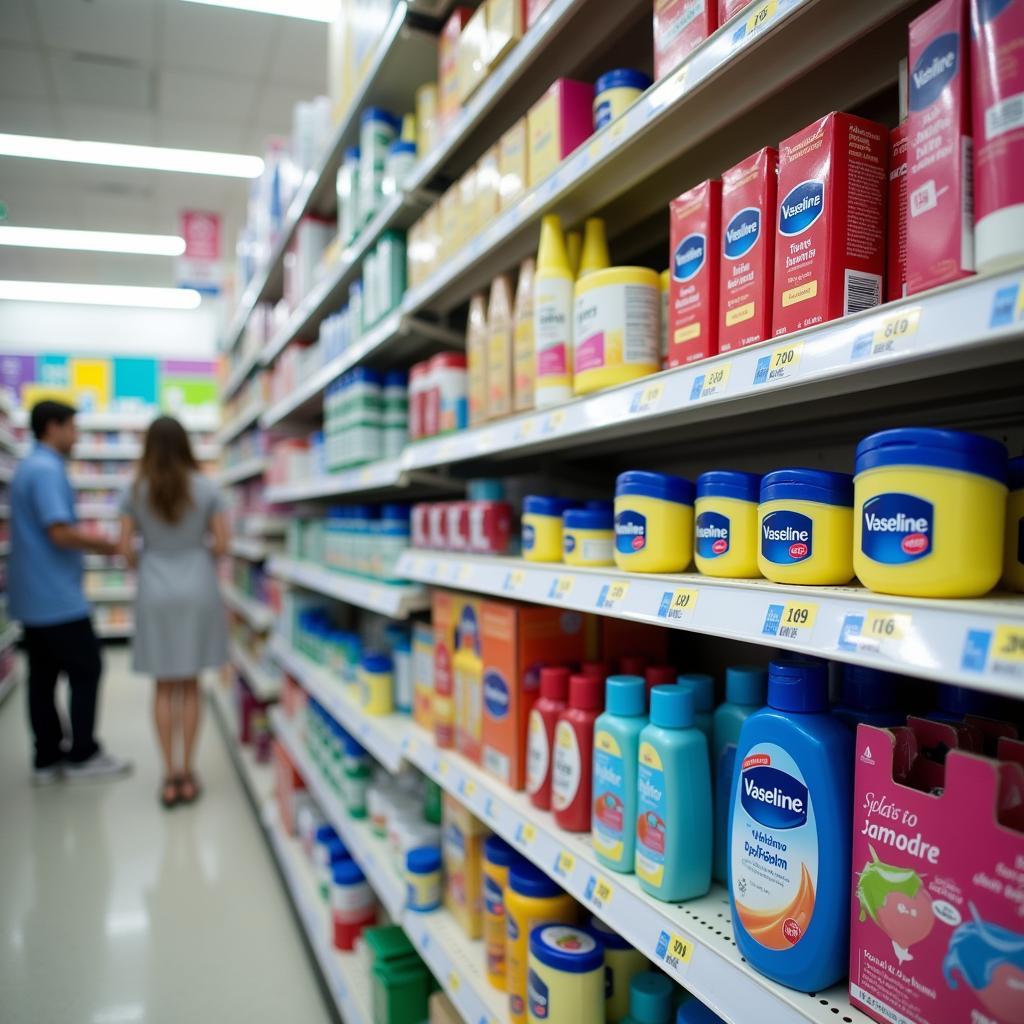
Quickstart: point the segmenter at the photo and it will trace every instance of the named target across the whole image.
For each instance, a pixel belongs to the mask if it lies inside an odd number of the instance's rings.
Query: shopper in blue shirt
[[[117,543],[88,533],[78,526],[72,489],[64,465],[77,439],[74,407],[54,401],[41,401],[32,408],[31,427],[37,443],[16,469],[10,488],[11,534],[8,586],[10,616],[22,623],[29,666],[28,702],[35,747],[33,781],[41,785],[61,778],[84,779],[127,774],[131,765],[102,751],[94,737],[97,697],[102,668],[100,647],[92,627],[89,605],[82,590],[83,552],[110,555],[118,553]],[[62,721],[55,705],[55,687],[62,672],[69,679],[71,740],[66,750]]]

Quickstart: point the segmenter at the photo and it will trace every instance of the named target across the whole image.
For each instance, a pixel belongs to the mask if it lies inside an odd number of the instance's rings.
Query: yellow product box
[[[434,633],[430,623],[417,622],[413,625],[412,644],[413,699],[413,716],[418,725],[431,732],[433,728],[434,660]]]
[[[528,179],[528,133],[527,118],[522,118],[503,134],[499,142],[500,206],[503,210],[514,204],[526,191]]]
[[[421,158],[433,150],[439,140],[438,109],[438,86],[435,81],[421,86],[415,92],[415,103],[417,155]]]
[[[463,248],[475,237],[479,230],[476,202],[477,186],[477,175],[475,166],[467,171],[458,182],[460,200],[459,231],[457,242],[456,253]]]
[[[488,831],[467,809],[448,793],[444,793],[442,812],[442,852],[445,880],[444,904],[460,924],[468,938],[476,939],[482,936],[483,848]]]
[[[476,165],[477,182],[476,199],[478,230],[484,231],[500,210],[500,187],[501,183],[500,166],[500,147],[497,143],[484,153]]]
[[[528,184],[531,189],[549,176],[565,158],[591,135],[593,124],[592,111],[594,88],[591,83],[567,79],[557,79],[527,114],[529,138]]]
[[[461,105],[465,103],[486,78],[488,71],[489,39],[487,13],[487,5],[482,5],[475,11],[466,24],[459,37],[457,47],[458,96]]]
[[[438,260],[443,263],[453,256],[461,246],[460,238],[461,232],[460,191],[459,183],[455,183],[447,189],[440,199],[439,224],[439,243]]]
[[[489,67],[493,69],[512,49],[523,35],[525,22],[524,0],[486,0],[488,33],[489,35],[488,60]]]
[[[441,211],[438,203],[434,203],[428,209],[421,219],[423,226],[422,246],[423,244],[422,267],[424,273],[427,278],[436,271],[440,264],[439,254],[441,242],[441,234],[440,225]]]
[[[441,134],[444,135],[460,112],[458,62],[459,42],[461,35],[473,12],[468,7],[460,6],[454,9],[438,38],[438,117]]]

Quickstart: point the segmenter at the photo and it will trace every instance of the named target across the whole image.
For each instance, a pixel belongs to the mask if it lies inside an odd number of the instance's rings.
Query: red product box
[[[832,112],[779,144],[778,209],[774,275],[773,334],[783,335],[881,304],[885,263],[885,219],[889,130],[880,124],[844,113]]]
[[[453,501],[446,504],[446,530],[448,550],[462,552],[469,550],[469,503],[464,501]]]
[[[475,553],[488,554],[507,554],[512,528],[512,509],[510,504],[506,502],[486,500],[469,501],[469,550]]]
[[[672,201],[670,207],[671,274],[669,304],[669,346],[667,366],[674,367],[715,355],[718,350],[718,308],[720,263],[717,252],[717,239],[721,237],[721,181],[708,179]]]
[[[412,546],[416,548],[430,548],[429,520],[431,504],[422,502],[413,505],[411,516],[411,524]]]
[[[887,220],[887,235],[886,301],[893,301],[906,296],[907,240],[907,158],[908,150],[907,127],[906,122],[890,131],[889,178]]]
[[[448,535],[447,531],[448,523],[447,508],[449,503],[443,502],[434,502],[428,506],[428,547],[438,550],[448,550]]]
[[[907,255],[907,294],[911,294],[972,275],[974,267],[971,111],[969,82],[967,0],[941,0],[909,25],[909,109],[907,123],[908,148],[906,185],[908,200]]]
[[[718,345],[719,352],[727,352],[771,337],[772,277],[774,269],[775,213],[777,206],[777,176],[778,154],[773,148],[764,148],[722,174],[722,235],[719,304],[720,315]]]
[[[750,4],[753,0],[719,0],[718,5],[718,26],[724,25],[723,24]]]
[[[718,28],[718,0],[655,0],[653,22],[655,79],[660,79],[677,67],[694,49]]]

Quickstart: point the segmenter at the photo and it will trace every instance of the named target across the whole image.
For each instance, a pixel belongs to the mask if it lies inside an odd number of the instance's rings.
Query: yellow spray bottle
[[[582,278],[595,271],[610,268],[610,259],[604,221],[599,218],[589,218],[585,221],[582,252],[578,270],[577,277]]]
[[[574,277],[578,276],[583,244],[583,239],[580,231],[572,231],[567,233],[566,238],[566,243],[569,265]]]
[[[554,214],[543,216],[534,285],[535,407],[543,407],[567,401],[572,397],[572,368],[571,364],[574,282],[559,217]]]

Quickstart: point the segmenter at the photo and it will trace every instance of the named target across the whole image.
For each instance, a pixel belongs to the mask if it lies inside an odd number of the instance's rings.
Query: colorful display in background
[[[13,404],[27,408],[44,397],[71,402],[81,411],[97,412],[134,411],[156,407],[169,412],[215,412],[217,401],[217,363],[206,360],[162,360],[128,357],[72,357],[53,354],[28,355],[0,353],[0,388],[7,392]]]

